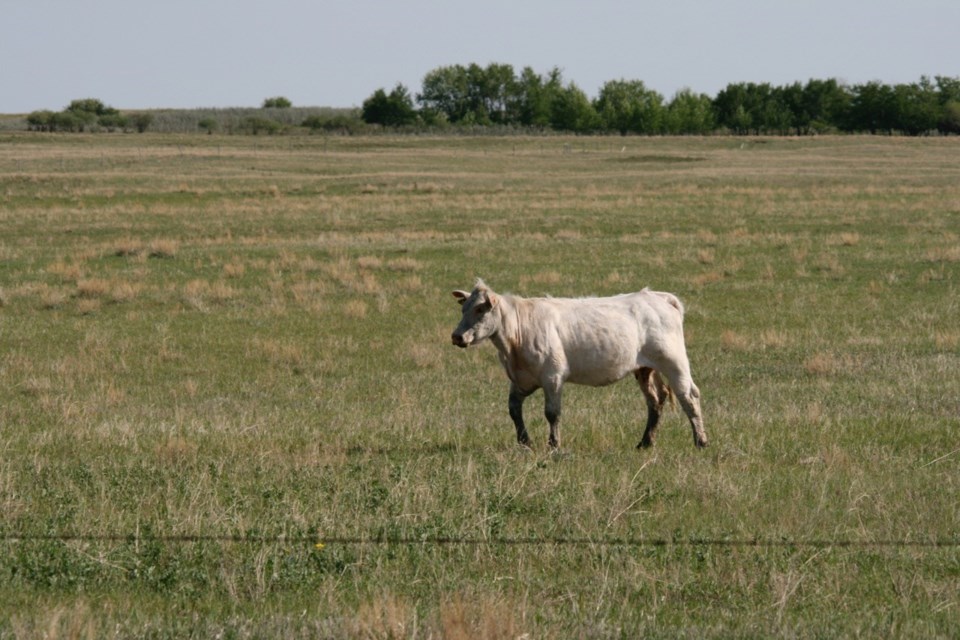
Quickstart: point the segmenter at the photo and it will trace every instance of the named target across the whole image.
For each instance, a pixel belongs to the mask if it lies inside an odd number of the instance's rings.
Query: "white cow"
[[[695,446],[703,448],[707,444],[699,401],[700,393],[691,376],[683,335],[683,306],[675,295],[648,290],[602,298],[529,298],[495,293],[479,278],[472,292],[452,291],[462,308],[462,319],[452,334],[452,343],[463,349],[489,338],[497,349],[500,360],[510,381],[509,409],[520,445],[530,445],[522,414],[524,399],[541,387],[545,392],[545,415],[550,425],[549,446],[557,448],[562,388],[565,382],[603,387],[634,373],[646,398],[648,413],[646,429],[638,447],[651,447],[663,407],[672,390],[691,422]],[[661,374],[669,383],[669,389],[664,383]]]

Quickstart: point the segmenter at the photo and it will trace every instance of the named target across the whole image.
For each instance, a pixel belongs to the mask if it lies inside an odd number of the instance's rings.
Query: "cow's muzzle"
[[[468,342],[464,340],[463,336],[455,332],[451,335],[452,345],[462,348],[466,348],[468,346]]]

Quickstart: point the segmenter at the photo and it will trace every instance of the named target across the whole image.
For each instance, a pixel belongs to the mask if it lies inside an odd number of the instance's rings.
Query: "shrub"
[[[272,135],[280,132],[283,128],[281,124],[271,119],[258,116],[249,116],[243,119],[240,127],[242,131],[256,135],[262,132]]]
[[[364,123],[355,117],[341,115],[329,116],[312,115],[304,119],[301,126],[308,128],[314,131],[322,131],[328,133],[336,133],[348,135],[360,133],[364,127]]]
[[[150,127],[155,117],[149,113],[137,113],[130,116],[129,121],[139,133],[143,133]]]
[[[413,100],[408,90],[402,84],[398,84],[388,95],[383,89],[379,89],[363,103],[362,116],[363,121],[369,124],[378,124],[386,126],[402,126],[416,123],[417,113],[413,106]]]
[[[110,131],[117,129],[126,129],[128,122],[127,118],[119,113],[113,113],[111,114],[105,114],[100,116],[97,121],[100,126]]]
[[[288,108],[292,107],[292,102],[285,97],[279,96],[265,99],[261,108]]]
[[[215,131],[219,129],[219,123],[216,118],[208,116],[200,119],[198,123],[198,128],[210,134],[214,133]]]
[[[31,130],[40,131],[53,131],[55,113],[48,110],[43,110],[30,113],[27,117],[28,128]]]

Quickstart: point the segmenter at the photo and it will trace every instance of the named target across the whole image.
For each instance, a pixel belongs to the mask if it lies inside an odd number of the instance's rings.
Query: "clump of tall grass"
[[[142,239],[128,236],[117,240],[113,244],[113,254],[118,257],[133,257],[143,255],[146,251],[146,246]]]
[[[147,252],[150,258],[171,258],[175,257],[179,248],[179,241],[168,238],[156,238],[149,241],[147,248]]]

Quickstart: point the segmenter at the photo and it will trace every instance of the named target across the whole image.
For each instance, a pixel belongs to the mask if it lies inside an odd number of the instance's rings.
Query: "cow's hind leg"
[[[636,448],[647,448],[653,445],[657,428],[663,409],[664,405],[670,396],[670,390],[654,369],[647,367],[642,367],[635,372],[635,376],[645,397],[648,411],[646,427],[642,439]]]
[[[553,449],[559,448],[559,431],[561,408],[561,395],[562,383],[544,385],[545,405],[545,416],[549,424],[549,435],[548,444]]]
[[[695,446],[699,448],[707,446],[707,438],[705,434],[700,404],[700,393],[691,376],[688,363],[685,354],[659,368],[660,372],[667,378],[676,397],[687,416],[691,424]]]
[[[517,442],[524,446],[529,446],[530,441],[523,419],[523,404],[526,397],[530,395],[530,392],[524,392],[514,384],[511,384],[508,403],[510,416],[512,419],[516,428]]]

